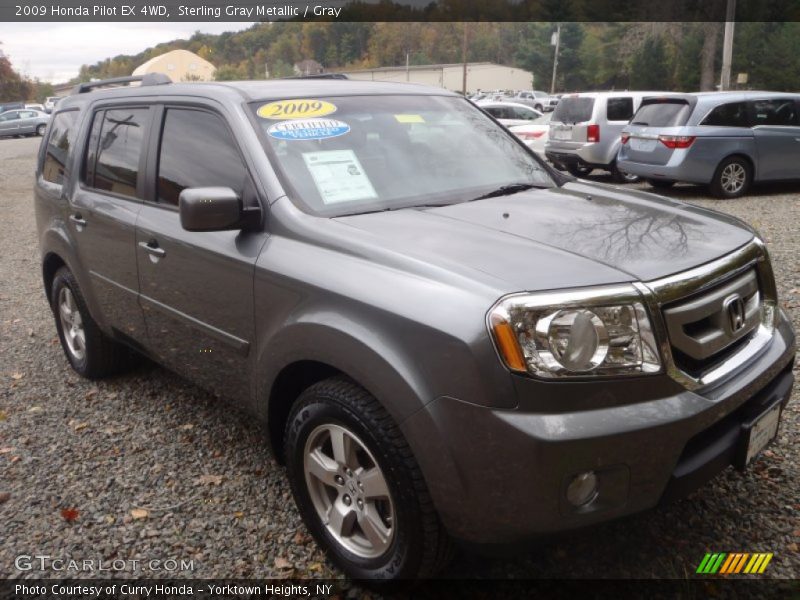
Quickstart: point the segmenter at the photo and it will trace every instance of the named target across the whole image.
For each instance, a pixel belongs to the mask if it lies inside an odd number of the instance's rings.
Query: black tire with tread
[[[747,193],[752,183],[753,177],[753,170],[748,160],[740,156],[732,156],[723,160],[718,166],[709,185],[709,190],[714,197],[725,199],[731,199],[741,197]],[[739,163],[744,167],[746,175],[744,184],[738,192],[733,194],[727,192],[722,188],[721,175],[724,168],[731,163]]]
[[[382,405],[363,388],[348,378],[337,376],[317,383],[306,389],[295,402],[287,421],[284,443],[287,471],[296,504],[309,530],[334,563],[354,579],[373,580],[375,584],[387,584],[398,581],[431,578],[446,565],[452,554],[452,543],[437,514],[418,465],[400,429]],[[315,428],[324,423],[336,423],[351,429],[368,446],[383,470],[394,501],[397,527],[392,545],[386,555],[373,559],[360,558],[340,546],[324,527],[311,501],[305,481],[303,458],[307,438]]]
[[[41,136],[39,137],[44,136],[45,130],[46,132],[46,127],[44,124],[40,124],[36,129],[36,135]]]
[[[80,288],[72,272],[65,266],[59,269],[55,274],[52,281],[50,301],[56,323],[59,339],[66,356],[73,369],[82,376],[91,379],[99,379],[122,372],[135,363],[132,355],[132,351],[112,340],[105,335],[90,315]],[[86,340],[86,350],[82,360],[78,360],[71,354],[66,345],[59,315],[58,298],[61,289],[66,286],[71,290],[82,319]]]

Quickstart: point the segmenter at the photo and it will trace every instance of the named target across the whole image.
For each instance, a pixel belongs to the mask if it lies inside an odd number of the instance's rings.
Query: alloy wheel
[[[311,500],[322,523],[333,538],[347,550],[363,558],[376,558],[387,552],[393,540],[396,528],[394,506],[384,474],[374,457],[357,435],[343,426],[334,424],[323,424],[314,429],[305,444],[304,457],[305,480]]]
[[[720,175],[722,189],[727,193],[731,194],[735,194],[741,191],[745,183],[747,174],[744,166],[738,163],[734,162],[724,167]]]
[[[81,315],[77,307],[74,296],[71,290],[65,286],[60,290],[58,298],[58,310],[64,338],[69,352],[77,361],[84,360],[86,349],[86,336]]]

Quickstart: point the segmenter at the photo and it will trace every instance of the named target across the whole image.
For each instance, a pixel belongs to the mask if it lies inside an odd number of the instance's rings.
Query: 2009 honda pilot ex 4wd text
[[[443,90],[405,84],[320,80],[169,85],[162,77],[146,76],[139,86],[102,89],[90,83],[59,104],[41,148],[34,190],[44,282],[67,359],[77,372],[93,379],[119,371],[139,352],[241,406],[266,422],[272,447],[286,469],[297,506],[314,537],[347,573],[358,578],[425,578],[442,566],[453,541],[506,543],[632,514],[692,489],[729,464],[744,468],[775,435],[792,383],[795,336],[778,300],[767,248],[751,228],[733,218],[649,194],[573,180],[547,167],[517,139],[465,99]]]

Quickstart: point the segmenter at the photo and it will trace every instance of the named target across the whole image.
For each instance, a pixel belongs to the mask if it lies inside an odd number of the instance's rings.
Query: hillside
[[[461,62],[464,23],[281,22],[256,24],[245,31],[215,35],[197,33],[187,40],[177,40],[146,49],[135,56],[121,55],[81,68],[77,81],[129,75],[136,66],[161,53],[180,48],[193,51],[217,66],[217,80],[258,79],[291,75],[293,63],[312,57],[330,70],[403,65],[408,54],[411,64]],[[562,28],[558,91],[590,89],[654,89],[685,90],[710,89],[718,80],[722,36],[720,23],[565,23]],[[738,72],[748,73],[747,87],[792,90],[800,88],[800,23],[737,23],[733,68],[734,78]],[[534,71],[538,87],[548,88],[554,53],[549,41],[554,27],[548,23],[468,23],[468,61],[490,61]]]

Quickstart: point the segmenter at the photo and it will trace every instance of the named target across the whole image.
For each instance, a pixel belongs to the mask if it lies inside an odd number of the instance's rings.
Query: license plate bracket
[[[762,452],[777,435],[781,415],[782,403],[778,400],[750,421],[743,424],[740,439],[739,449],[737,453],[736,467],[743,470]]]

